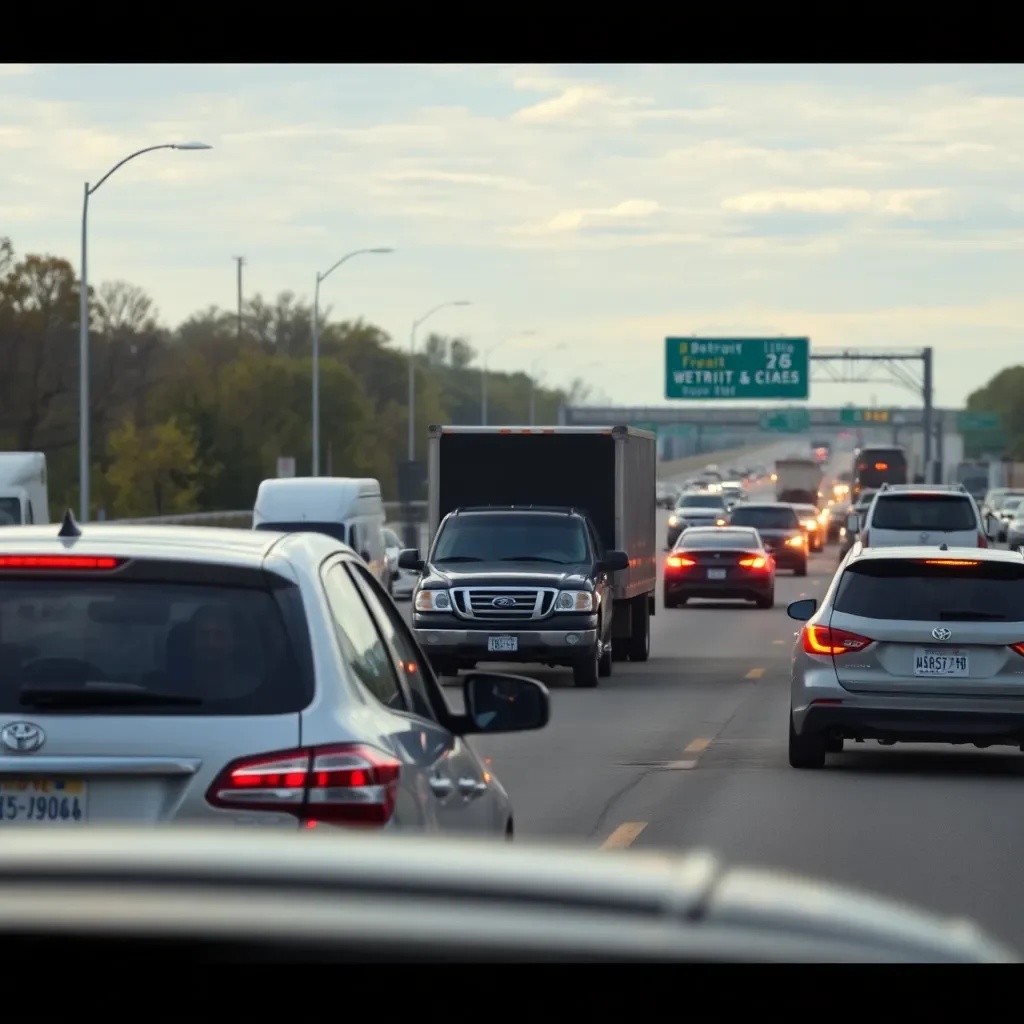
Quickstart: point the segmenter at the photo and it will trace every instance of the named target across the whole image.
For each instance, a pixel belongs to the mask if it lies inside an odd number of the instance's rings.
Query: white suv
[[[858,538],[862,547],[923,546],[986,547],[993,531],[992,524],[984,524],[974,500],[962,485],[883,485],[865,514]]]

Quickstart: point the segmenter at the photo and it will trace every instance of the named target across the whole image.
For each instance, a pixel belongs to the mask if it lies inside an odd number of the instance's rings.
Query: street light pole
[[[408,368],[408,460],[411,464],[415,458],[415,369],[414,364],[416,337],[417,329],[437,312],[446,308],[460,306],[470,306],[471,302],[463,300],[442,303],[434,307],[413,323],[411,329]]]
[[[534,336],[537,332],[531,329],[506,338],[496,343],[484,351],[481,363],[481,425],[486,426],[488,421],[487,365],[490,354],[506,343],[521,337]]]
[[[342,257],[324,273],[316,272],[312,321],[312,469],[311,476],[319,477],[320,455],[320,354],[319,331],[319,295],[321,283],[332,273],[351,258],[364,254],[386,254],[395,251],[390,248],[373,248],[353,251]]]
[[[199,142],[173,144],[162,144],[141,149],[131,154],[117,163],[92,187],[87,181],[84,185],[81,236],[79,371],[79,427],[80,521],[88,521],[90,505],[90,408],[90,355],[87,258],[89,199],[113,173],[129,161],[141,155],[161,149],[188,150],[207,150],[213,147]]]

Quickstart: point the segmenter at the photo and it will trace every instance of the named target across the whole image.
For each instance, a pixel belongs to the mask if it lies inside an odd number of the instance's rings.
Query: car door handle
[[[430,777],[429,782],[430,787],[438,798],[444,798],[450,795],[454,789],[454,785],[451,779],[444,776],[437,775]]]
[[[468,799],[481,794],[487,790],[487,782],[469,777],[459,778],[458,784],[459,790],[462,795]]]

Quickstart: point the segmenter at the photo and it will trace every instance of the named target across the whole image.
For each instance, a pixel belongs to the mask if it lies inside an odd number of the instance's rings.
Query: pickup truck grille
[[[476,619],[536,619],[544,617],[551,611],[557,590],[551,588],[481,587],[454,588],[453,593],[457,612],[464,617]]]

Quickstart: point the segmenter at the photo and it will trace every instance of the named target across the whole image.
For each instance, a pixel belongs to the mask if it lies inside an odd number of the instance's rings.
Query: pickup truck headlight
[[[675,515],[671,515],[668,520],[668,526],[675,526],[679,524],[679,517]]]
[[[558,594],[554,606],[554,611],[567,612],[594,612],[594,594],[589,591],[563,591]]]
[[[453,606],[448,590],[419,590],[415,598],[415,610],[419,612],[453,612]]]

